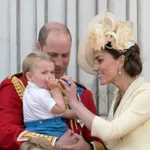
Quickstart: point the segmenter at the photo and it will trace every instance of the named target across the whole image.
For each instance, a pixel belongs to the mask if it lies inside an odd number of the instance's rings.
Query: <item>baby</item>
[[[55,78],[55,70],[53,61],[50,59],[49,55],[42,52],[33,52],[28,55],[25,59],[23,63],[22,70],[23,68],[23,74],[28,84],[25,90],[23,98],[23,108],[24,122],[26,126],[26,130],[37,133],[42,134],[54,136],[58,138],[64,134],[68,129],[67,125],[61,120],[61,116],[65,118],[73,118],[75,117],[75,113],[71,110],[66,108],[64,101],[64,98],[58,86],[59,80]]]

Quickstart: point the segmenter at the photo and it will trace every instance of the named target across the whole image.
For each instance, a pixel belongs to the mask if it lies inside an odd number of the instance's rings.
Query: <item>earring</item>
[[[121,69],[119,69],[118,74],[121,75],[122,74]]]

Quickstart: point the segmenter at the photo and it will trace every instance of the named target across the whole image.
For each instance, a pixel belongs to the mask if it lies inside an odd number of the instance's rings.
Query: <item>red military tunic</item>
[[[19,150],[19,146],[21,145],[21,142],[18,142],[17,139],[20,133],[21,133],[25,130],[23,122],[23,118],[22,103],[23,93],[27,83],[24,79],[22,73],[18,73],[5,79],[0,85],[0,150]],[[71,128],[74,132],[78,133],[82,133],[82,135],[86,141],[91,141],[94,145],[94,149],[97,150],[104,150],[106,149],[100,139],[93,137],[91,137],[90,131],[84,126],[82,127],[77,123],[73,120],[67,120],[66,122],[70,129]],[[76,84],[83,89],[82,94],[80,95],[82,103],[92,112],[96,115],[96,107],[95,107],[91,92],[86,89],[86,88],[79,84]],[[29,138],[37,136],[37,135],[28,132],[22,136]],[[55,137],[50,136],[46,138],[52,143],[55,142]]]

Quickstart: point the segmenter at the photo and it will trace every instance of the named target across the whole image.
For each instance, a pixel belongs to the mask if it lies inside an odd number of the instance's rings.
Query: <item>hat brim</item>
[[[93,51],[90,45],[90,43],[88,37],[88,33],[91,27],[96,23],[97,23],[101,22],[105,15],[106,16],[110,18],[112,19],[110,20],[115,20],[115,18],[112,14],[108,12],[103,12],[105,13],[101,13],[97,15],[92,19],[88,25],[88,28],[86,30],[82,40],[80,41],[78,53],[78,63],[81,68],[82,69],[86,72],[93,75],[96,75],[96,73],[93,69]]]
[[[93,57],[93,49],[92,51],[88,41],[88,36],[84,36],[84,37],[83,41],[82,39],[79,46],[78,57],[78,63],[81,68],[82,69],[86,72],[90,74],[96,75],[96,73],[93,69],[93,59],[92,61]]]
[[[114,15],[108,12],[103,12],[105,13],[101,13],[97,15],[92,19],[88,25],[88,28],[86,30],[82,40],[80,41],[78,53],[78,63],[81,68],[82,69],[86,72],[90,74],[94,75],[98,74],[93,70],[93,65],[94,63],[93,58],[94,60],[93,54],[94,50],[92,49],[89,41],[89,37],[88,35],[90,30],[94,24],[102,22],[105,16],[105,20],[108,21],[109,25],[113,28],[110,29],[115,30],[115,26],[116,27],[121,23],[123,22],[119,20],[114,16]]]

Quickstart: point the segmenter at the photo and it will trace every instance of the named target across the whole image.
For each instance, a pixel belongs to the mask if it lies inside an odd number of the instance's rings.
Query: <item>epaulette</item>
[[[7,78],[8,79],[12,79],[13,76],[20,77],[18,76],[22,76],[22,72],[20,72],[18,73],[9,75]]]
[[[25,88],[24,84],[23,83],[19,78],[21,75],[22,77],[22,72],[19,73],[17,73],[9,76],[6,78],[10,79],[17,93],[21,100],[23,100],[23,95]]]

